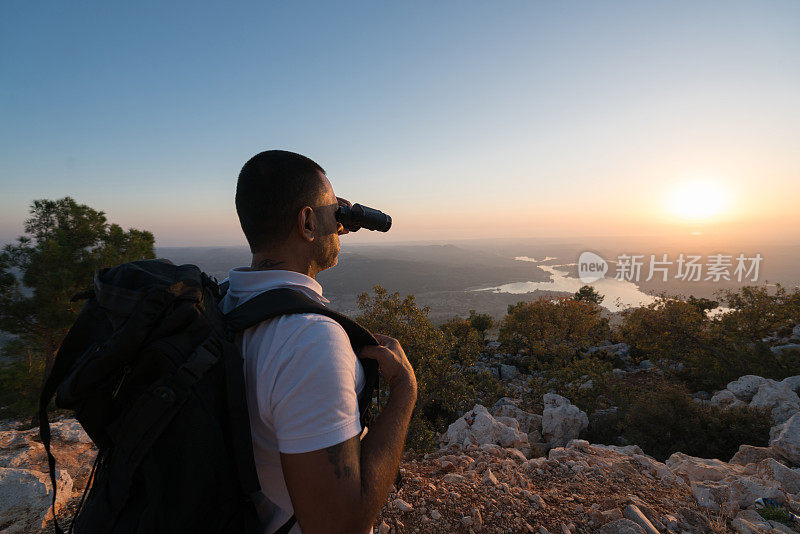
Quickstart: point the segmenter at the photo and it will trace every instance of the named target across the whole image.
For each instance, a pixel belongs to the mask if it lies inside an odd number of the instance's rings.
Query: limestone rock
[[[511,380],[515,378],[519,373],[518,368],[512,365],[502,364],[500,366],[500,378],[504,380]]]
[[[73,419],[67,419],[50,424],[53,440],[69,443],[73,443],[92,444],[91,439],[77,420]]]
[[[772,528],[769,522],[761,517],[756,510],[744,510],[739,512],[731,523],[731,526],[735,532],[745,534],[757,534],[764,531],[771,531]]]
[[[691,456],[678,452],[671,455],[665,462],[666,466],[674,473],[684,478],[687,482],[706,481],[718,481],[730,476],[744,475],[745,471],[741,466],[728,464],[717,459],[704,459]]]
[[[558,395],[552,394],[544,394],[544,407],[542,423],[543,437],[551,447],[560,447],[565,445],[572,439],[578,438],[583,431],[588,427],[588,416],[576,406],[570,404],[568,400]]]
[[[783,423],[800,410],[800,398],[791,388],[788,384],[784,384],[772,380],[768,380],[759,386],[758,390],[749,404],[750,408],[764,409],[769,411],[772,415],[773,422],[777,424]]]
[[[648,520],[637,506],[629,503],[622,511],[624,518],[631,520],[642,528],[646,534],[659,534],[659,532],[652,523]]]
[[[393,507],[397,508],[403,512],[407,512],[413,510],[413,506],[404,500],[397,498],[392,503]]]
[[[749,464],[756,463],[768,458],[773,458],[779,461],[785,461],[777,451],[771,447],[760,447],[744,444],[742,444],[731,459],[729,463],[745,466]]]
[[[786,351],[791,351],[800,350],[800,344],[796,343],[788,343],[790,344],[777,345],[769,348],[775,355],[780,354]]]
[[[0,530],[5,534],[13,534],[19,532],[30,532],[43,528],[47,520],[52,518],[52,490],[49,474],[26,469],[12,468],[0,468]],[[72,480],[67,471],[60,469],[57,472],[57,491],[56,511],[60,510],[63,505],[69,500],[72,494]]]
[[[727,511],[731,512],[752,506],[758,498],[770,498],[779,503],[786,502],[786,497],[777,481],[769,481],[760,479],[754,476],[733,476],[717,481],[700,481],[691,483],[692,492],[699,504],[717,512]]]
[[[787,386],[791,389],[797,394],[800,389],[800,375],[796,375],[798,376],[793,376],[785,378],[780,382]]]
[[[631,520],[623,518],[607,523],[600,528],[599,532],[602,534],[646,534],[643,528]]]
[[[770,447],[793,464],[800,465],[800,414],[795,414],[784,423],[773,428],[770,432]]]
[[[800,469],[792,469],[770,458],[763,460],[756,465],[755,472],[755,476],[763,480],[770,480],[778,482],[782,490],[788,494],[795,494],[800,493]]]
[[[713,529],[707,517],[693,510],[686,508],[680,508],[677,512],[679,526],[683,529],[693,533],[710,533]]]
[[[716,393],[710,400],[710,405],[726,408],[737,406],[746,406],[747,404],[738,398],[727,388]]]
[[[547,393],[543,395],[543,399],[544,409],[553,408],[561,406],[570,405],[570,401],[566,398],[560,395],[553,393]]]
[[[500,417],[509,417],[514,419],[518,422],[519,430],[525,433],[539,432],[541,429],[542,416],[540,415],[524,411],[514,404],[503,404],[495,407],[492,411],[492,415],[497,418]]]
[[[744,375],[738,379],[729,383],[726,388],[726,389],[730,391],[740,400],[744,402],[749,403],[755,395],[762,384],[766,382],[767,379],[754,375]]]
[[[528,445],[528,439],[526,434],[495,419],[483,405],[476,405],[472,410],[450,425],[440,439],[440,446],[445,447],[455,444],[463,446],[489,444],[495,444],[505,447],[524,447]]]
[[[627,445],[623,446],[615,445],[593,444],[590,446],[611,450],[617,452],[624,455],[635,455],[633,454],[645,455],[641,448],[637,445]]]

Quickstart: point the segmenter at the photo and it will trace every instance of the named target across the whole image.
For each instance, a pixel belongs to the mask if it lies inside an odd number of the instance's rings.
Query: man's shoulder
[[[288,338],[296,338],[303,341],[302,345],[322,343],[328,345],[333,344],[350,346],[349,338],[344,328],[334,319],[327,316],[315,313],[304,313],[300,314],[289,314],[277,318],[275,324],[276,331]]]

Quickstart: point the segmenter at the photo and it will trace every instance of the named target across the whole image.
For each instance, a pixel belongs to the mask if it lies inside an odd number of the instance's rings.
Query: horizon
[[[232,201],[238,169],[255,152],[279,147],[308,155],[326,169],[338,195],[390,213],[395,225],[386,236],[362,231],[342,242],[369,244],[487,239],[579,239],[584,235],[656,237],[661,239],[790,243],[800,237],[800,216],[793,203],[800,193],[800,95],[800,3],[680,2],[668,5],[584,4],[578,6],[514,3],[488,7],[477,3],[427,6],[271,6],[259,5],[196,9],[160,5],[112,6],[92,3],[48,7],[14,4],[0,24],[5,80],[0,107],[5,119],[0,129],[0,244],[16,240],[33,199],[71,197],[107,214],[109,222],[154,232],[157,247],[245,245]]]

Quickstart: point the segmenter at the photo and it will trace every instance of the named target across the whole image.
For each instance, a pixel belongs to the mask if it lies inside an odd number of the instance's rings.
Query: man
[[[390,389],[389,400],[374,423],[362,437],[357,398],[364,385],[364,371],[352,349],[344,329],[332,319],[316,314],[295,314],[266,321],[242,333],[241,340],[255,461],[262,490],[258,507],[265,534],[273,534],[295,513],[297,521],[290,534],[343,533],[365,534],[369,532],[395,478],[417,391],[414,372],[397,340],[376,334],[381,346],[363,348],[360,356],[376,359]],[[231,270],[229,290],[221,305],[225,313],[263,291],[280,287],[290,287],[326,303],[316,276],[320,272],[337,264],[339,236],[348,233],[335,218],[335,210],[345,200],[337,198],[323,169],[313,161],[296,153],[275,150],[259,153],[245,164],[239,176],[236,194],[237,213],[252,253],[251,267]]]

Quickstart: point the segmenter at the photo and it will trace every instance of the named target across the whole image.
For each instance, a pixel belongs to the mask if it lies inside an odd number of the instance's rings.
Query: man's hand
[[[351,232],[341,224],[337,222],[337,231],[338,235],[345,235]],[[345,199],[340,197],[336,197],[339,206],[346,206],[348,207],[352,205],[349,201]]]
[[[415,392],[417,387],[416,377],[414,371],[403,350],[398,340],[385,335],[375,334],[376,339],[380,342],[379,346],[372,345],[364,347],[360,352],[359,356],[363,358],[370,358],[378,361],[380,371],[389,384],[392,389],[398,386],[410,386]]]
[[[359,356],[378,360],[380,370],[390,386],[390,398],[362,441],[359,435],[328,448],[299,454],[281,454],[281,465],[297,519],[303,532],[310,534],[358,534],[371,531],[371,526],[380,509],[385,505],[388,491],[396,476],[409,423],[417,395],[417,384],[413,369],[398,341],[388,336],[374,335],[381,345],[364,347]]]

